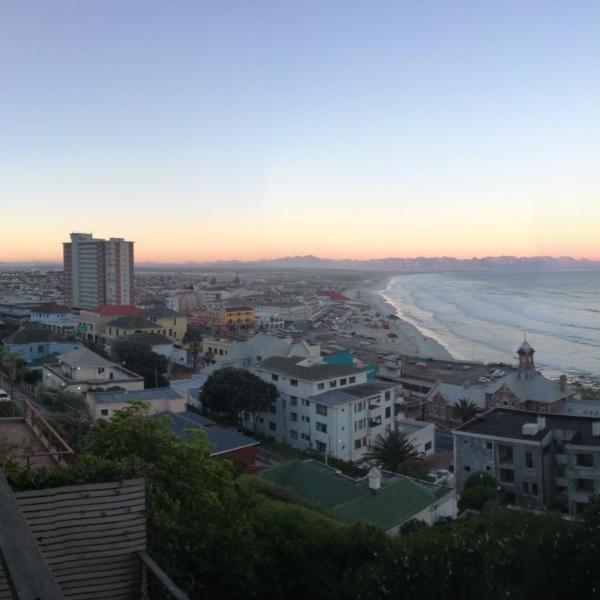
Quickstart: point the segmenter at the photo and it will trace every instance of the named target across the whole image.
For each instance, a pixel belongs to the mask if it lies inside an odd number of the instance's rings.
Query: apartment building
[[[278,388],[280,395],[270,412],[260,414],[257,423],[248,423],[249,428],[256,426],[257,430],[300,449],[311,449],[348,461],[356,461],[363,457],[369,446],[379,434],[384,435],[393,429],[396,396],[401,387],[398,383],[367,382],[368,369],[324,363],[319,359],[294,356],[286,357],[273,356],[264,360],[254,368],[254,372],[265,381],[272,383]]]
[[[120,305],[134,304],[134,258],[133,243],[120,238],[111,238],[107,240],[95,238],[89,233],[71,233],[71,241],[63,243],[64,279],[65,301],[67,306],[82,309],[90,309],[103,304]]]
[[[231,306],[215,308],[207,310],[207,316],[208,324],[213,327],[234,330],[241,330],[248,329],[254,326],[256,321],[256,316],[254,308],[241,306]]]
[[[462,491],[466,478],[472,473],[483,472],[495,478],[504,491],[509,502],[522,507],[538,509],[549,508],[577,514],[586,507],[592,495],[600,493],[600,421],[587,417],[550,414],[535,416],[531,412],[507,409],[493,409],[462,425],[454,430],[454,453],[457,490]]]

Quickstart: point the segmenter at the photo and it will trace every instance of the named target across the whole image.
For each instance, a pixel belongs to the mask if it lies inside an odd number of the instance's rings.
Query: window
[[[323,433],[327,433],[327,425],[323,423],[319,422],[316,422],[316,430]]]
[[[332,388],[338,387],[337,386],[337,380],[332,380],[330,381],[329,382],[329,387]]]
[[[513,447],[509,445],[501,444],[498,445],[499,461],[501,463],[513,463],[514,459],[513,452]]]
[[[40,354],[44,352],[44,347],[43,345],[39,345],[38,348],[38,353],[40,353]]]
[[[388,401],[390,400],[391,396],[390,392],[388,391],[386,391],[384,395],[385,400]]]
[[[290,379],[290,385],[296,387],[298,386],[298,380],[294,379]]]
[[[523,494],[525,495],[529,495],[529,483],[525,481],[522,483]]]
[[[339,384],[340,382],[340,386],[342,386],[347,384],[347,379],[345,378],[341,378]]]
[[[526,452],[525,454],[525,458],[526,466],[528,469],[533,469],[533,454],[530,452]]]
[[[354,441],[354,448],[356,449],[360,449],[362,445],[361,443],[361,439],[360,438]]]
[[[295,430],[290,430],[290,435],[291,439],[296,440],[298,439],[298,432]]]
[[[101,409],[100,412],[101,416],[108,416],[109,412],[108,409]]]
[[[491,450],[492,450],[493,446],[492,442],[486,442],[486,449]]]
[[[424,447],[424,448],[426,452],[432,449],[432,442],[427,442]]]
[[[105,368],[103,367],[99,367],[98,370],[98,374],[103,374],[105,372]]]
[[[298,402],[298,398],[295,396],[290,396],[290,405],[293,406],[297,406]]]
[[[327,446],[325,443],[318,441],[316,443],[316,449],[318,452],[325,453],[327,450]]]
[[[298,414],[295,412],[291,412],[290,415],[290,420],[294,422],[297,422],[298,420]]]
[[[576,457],[576,462],[577,466],[586,467],[593,467],[594,462],[593,459],[593,455],[591,454],[577,454]]]
[[[538,494],[538,484],[536,483],[532,483],[531,486],[531,492],[533,496],[537,496]]]
[[[310,423],[310,417],[306,416],[303,415],[302,417],[302,421],[308,423]]]
[[[391,417],[391,407],[386,407],[385,412],[385,417],[386,419]]]
[[[320,390],[324,390],[325,386],[325,384],[323,383],[318,383],[317,385],[317,389]]]
[[[308,407],[310,406],[310,402],[306,399],[302,399],[302,405]]]
[[[321,404],[316,404],[316,413],[323,416],[327,416],[327,407]]]
[[[277,381],[279,380],[279,376],[276,374],[271,374],[271,377],[272,381]]]
[[[305,433],[301,433],[301,439],[302,439],[306,441],[310,441],[310,435]]]
[[[471,471],[471,468],[469,464],[465,464],[463,468],[464,468],[464,471],[469,472]]]
[[[269,421],[269,427],[270,431],[276,432],[276,423],[271,421],[270,423]]]
[[[352,376],[353,377],[349,377],[349,382],[350,384],[354,384],[356,381],[356,377]]]
[[[510,483],[514,483],[514,471],[511,469],[500,469],[499,472],[499,478],[501,482]]]
[[[581,491],[590,493],[594,493],[594,480],[590,479],[576,479],[576,486],[577,491]]]

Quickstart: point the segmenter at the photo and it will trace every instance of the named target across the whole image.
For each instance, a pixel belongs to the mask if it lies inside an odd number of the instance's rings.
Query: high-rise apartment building
[[[64,268],[64,290],[66,304],[74,308],[89,309],[105,304],[126,305],[134,303],[134,260],[133,243],[120,238],[98,239],[87,233],[71,233],[71,241],[63,244]]]

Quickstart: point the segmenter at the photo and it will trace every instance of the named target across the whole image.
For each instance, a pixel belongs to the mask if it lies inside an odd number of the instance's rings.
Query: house
[[[463,400],[473,403],[480,410],[485,410],[486,406],[486,395],[488,391],[488,386],[481,384],[470,385],[467,381],[462,384],[449,383],[438,381],[431,389],[427,395],[423,403],[424,419],[443,425],[447,427],[451,427],[459,424],[462,421],[453,414],[454,406]]]
[[[435,443],[435,425],[429,422],[397,417],[395,421],[395,429],[405,434],[416,450],[424,456],[429,456],[434,453]]]
[[[186,412],[186,400],[185,395],[170,387],[144,389],[107,391],[97,391],[89,392],[86,398],[90,411],[93,420],[111,418],[115,412],[127,407],[131,401],[142,401],[148,404],[149,414],[168,413],[176,414]]]
[[[153,323],[157,326],[157,332],[171,339],[176,342],[181,343],[187,330],[187,317],[180,313],[169,308],[160,306],[148,308],[142,312],[142,316]]]
[[[30,321],[62,334],[71,334],[75,333],[78,323],[78,318],[68,307],[53,303],[45,303],[31,310]]]
[[[84,394],[91,390],[105,389],[115,387],[120,387],[127,390],[139,390],[144,388],[144,378],[129,370],[98,355],[83,346],[79,348],[59,355],[53,364],[43,364],[43,385],[48,388]]]
[[[150,333],[142,332],[119,337],[112,340],[112,345],[116,344],[127,343],[138,344],[146,346],[153,352],[165,357],[169,361],[175,364],[181,364],[185,365],[187,362],[187,352],[182,347],[176,346],[171,339],[161,334],[155,333]]]
[[[400,388],[399,383],[367,382],[368,370],[345,365],[327,364],[316,358],[306,358],[295,356],[282,357],[272,356],[257,364],[253,370],[262,379],[275,385],[280,395],[269,412],[259,414],[257,422],[248,422],[247,426],[300,449],[313,449],[347,461],[355,461],[361,458],[377,435],[387,433],[393,429],[396,396]]]
[[[398,535],[403,524],[413,520],[422,521],[430,525],[441,519],[455,518],[457,513],[455,492],[450,488],[433,484],[373,468],[363,477],[355,479],[346,476],[340,472],[313,460],[282,463],[261,471],[258,476],[271,483],[289,489],[300,497],[323,507],[333,516],[343,521],[354,523],[366,523],[382,529],[392,535]]]
[[[255,308],[244,306],[220,306],[207,310],[207,322],[211,327],[233,330],[242,330],[254,327],[256,320]]]
[[[141,333],[152,334],[159,334],[163,332],[158,325],[141,315],[129,315],[116,318],[116,319],[107,322],[104,335],[106,339],[110,343],[122,337]]]
[[[231,427],[222,427],[210,419],[191,411],[177,413],[170,412],[164,413],[169,419],[171,427],[178,437],[185,438],[186,430],[200,430],[205,434],[211,446],[211,456],[239,461],[249,466],[256,463],[256,451],[259,441],[243,434]]]
[[[143,311],[134,305],[102,305],[93,309],[80,311],[77,332],[85,339],[91,341],[106,341],[106,327],[109,322],[118,318],[127,316],[138,315]]]
[[[48,328],[37,325],[27,325],[4,338],[2,342],[6,352],[19,355],[24,360],[28,363],[32,363],[56,354],[75,350],[82,346],[81,342],[74,340],[68,340]]]
[[[454,458],[457,489],[462,492],[466,479],[473,473],[482,472],[494,477],[504,491],[508,502],[526,508],[541,509],[550,508],[576,514],[585,509],[593,495],[600,493],[600,421],[593,418],[553,414],[536,415],[528,411],[495,408],[482,414],[453,430],[454,444]]]

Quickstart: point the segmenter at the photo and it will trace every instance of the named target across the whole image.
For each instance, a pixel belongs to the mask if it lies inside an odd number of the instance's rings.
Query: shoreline
[[[391,314],[395,315],[397,319],[389,320],[389,330],[376,330],[378,339],[377,346],[383,350],[421,358],[431,358],[443,360],[456,360],[443,345],[432,337],[425,334],[417,327],[400,316],[398,310],[384,295],[386,289],[394,275],[390,275],[383,280],[353,288],[344,292],[349,297],[369,304],[373,312],[377,312],[386,317]],[[397,337],[393,339],[388,338],[390,333],[394,333]],[[372,331],[368,331],[373,335]]]

